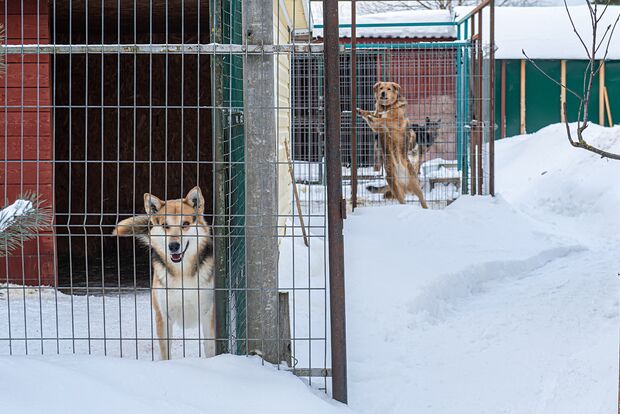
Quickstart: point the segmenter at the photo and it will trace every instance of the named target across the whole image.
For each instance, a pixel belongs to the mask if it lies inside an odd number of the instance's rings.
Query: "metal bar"
[[[442,42],[430,42],[408,43],[366,43],[356,44],[356,49],[372,50],[374,49],[383,51],[388,48],[393,49],[444,49],[452,47],[456,48],[469,45],[471,41],[465,40],[456,40],[458,41]],[[351,44],[349,43],[339,45],[341,49],[351,49]]]
[[[340,133],[340,85],[338,35],[338,0],[326,0],[324,4],[323,17],[325,24],[325,48],[324,52],[325,70],[325,115],[327,187],[328,204],[327,208],[328,222],[328,229],[330,301],[332,371],[332,390],[333,398],[347,404],[346,323],[345,312],[344,263],[341,164]]]
[[[477,183],[476,177],[477,171],[476,162],[477,160],[476,155],[477,133],[476,129],[477,127],[476,121],[478,116],[477,111],[477,104],[475,100],[478,99],[477,94],[477,49],[479,46],[479,40],[472,40],[472,58],[471,62],[472,66],[471,71],[471,84],[473,101],[472,104],[472,114],[471,118],[472,120],[470,136],[470,169],[471,173],[470,178],[470,183],[471,195],[477,195],[476,181]],[[475,36],[475,17],[472,15],[470,19],[472,38]]]
[[[291,368],[290,371],[295,375],[301,377],[332,377],[332,369],[316,368]]]
[[[323,43],[309,44],[282,44],[278,45],[224,44],[217,43],[201,44],[111,44],[39,44],[28,44],[0,45],[0,54],[81,54],[85,53],[100,54],[116,54],[120,53],[135,54],[214,54],[219,55],[240,54],[256,54],[289,53],[293,51],[300,53],[319,53],[323,51]]]
[[[477,175],[478,194],[483,195],[483,142],[484,126],[483,103],[483,77],[484,73],[483,62],[483,52],[482,48],[483,42],[482,32],[483,24],[483,14],[481,10],[478,14],[478,24],[479,44],[477,49],[478,57],[478,116],[479,124],[477,128],[478,132],[477,137],[477,144],[478,148],[477,157],[477,166],[478,170]]]
[[[351,62],[351,70],[350,74],[351,84],[351,201],[353,211],[357,206],[357,191],[358,187],[357,168],[357,119],[356,115],[357,101],[357,74],[356,61],[357,57],[356,52],[356,0],[351,0],[351,52],[350,56]]]
[[[472,16],[478,13],[485,7],[490,4],[491,0],[485,0],[479,4],[473,9],[462,17],[455,23],[459,24],[462,23],[466,21]],[[473,26],[472,28],[472,34],[473,32]]]
[[[526,128],[526,62],[523,58],[520,62],[520,134],[525,134]]]
[[[494,25],[495,21],[495,0],[490,0],[489,6],[490,8],[490,19],[489,42],[490,46],[489,59],[489,78],[490,83],[489,98],[490,98],[489,131],[489,192],[491,196],[495,196],[495,148],[494,144],[495,138],[495,41],[495,29]]]
[[[360,28],[395,27],[417,27],[440,26],[457,26],[459,23],[452,21],[450,22],[406,22],[384,23],[369,23],[357,24],[356,26]],[[351,28],[353,24],[339,24],[337,28]],[[322,24],[317,24],[312,27],[318,29],[323,29],[325,26]]]

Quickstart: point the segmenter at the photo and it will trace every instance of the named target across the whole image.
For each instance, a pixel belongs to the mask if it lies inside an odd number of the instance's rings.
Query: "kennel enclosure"
[[[329,202],[325,185],[315,186],[310,193],[302,193],[294,210],[292,177],[304,169],[293,162],[289,152],[293,106],[290,100],[290,64],[292,54],[322,54],[324,48],[294,39],[294,33],[309,33],[310,11],[304,1],[286,0],[275,2],[230,0],[216,1],[194,0],[143,1],[22,0],[0,4],[0,14],[6,37],[6,74],[2,76],[2,121],[4,157],[1,183],[4,196],[8,201],[27,191],[36,191],[54,211],[54,221],[49,230],[3,259],[0,304],[0,352],[10,354],[36,354],[77,353],[158,359],[150,301],[151,277],[150,254],[132,238],[113,237],[112,231],[119,220],[144,212],[143,193],[152,193],[164,200],[183,197],[189,189],[199,184],[205,196],[205,215],[213,235],[216,285],[217,335],[218,352],[261,355],[265,359],[308,379],[314,385],[329,392],[342,379],[331,379],[333,358],[329,343],[327,219]],[[201,330],[186,328],[170,339],[173,357],[200,356]]]

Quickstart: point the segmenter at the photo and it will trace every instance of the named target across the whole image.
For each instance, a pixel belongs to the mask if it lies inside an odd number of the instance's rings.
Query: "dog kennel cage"
[[[419,177],[430,206],[443,207],[462,194],[493,194],[493,146],[495,123],[493,118],[494,98],[491,73],[494,69],[493,14],[488,1],[457,16],[448,11],[401,11],[401,21],[394,21],[394,13],[378,14],[349,21],[341,19],[340,30],[341,58],[340,67],[342,103],[341,143],[345,194],[354,208],[359,204],[385,203],[382,195],[368,193],[365,186],[385,184],[384,168],[377,161],[375,141],[376,135],[356,113],[355,108],[375,110],[373,85],[381,80],[400,84],[400,94],[408,100],[406,113],[410,123],[419,130],[431,129],[432,143],[424,153]],[[321,83],[323,64],[320,56],[311,59],[296,57],[293,63],[296,83],[293,89],[296,101],[313,101],[317,109],[315,113],[306,112],[296,117],[294,126],[295,158],[308,163],[319,162],[326,155],[320,151],[323,140],[320,124],[324,99]],[[322,41],[320,18],[315,33],[315,41]],[[320,183],[321,177],[316,174],[313,179]],[[407,201],[418,201],[411,195]]]
[[[327,220],[343,220],[329,204],[340,206],[340,197],[327,197],[327,185],[313,186],[312,191],[300,192],[292,184],[296,176],[308,174],[307,165],[296,162],[289,152],[292,121],[299,111],[314,111],[313,102],[294,102],[289,99],[293,56],[323,56],[323,46],[296,39],[292,34],[309,29],[310,11],[306,1],[214,0],[117,1],[97,0],[22,0],[0,2],[0,19],[5,31],[6,72],[0,76],[0,130],[3,134],[0,188],[5,199],[12,200],[25,191],[35,191],[54,212],[51,228],[0,260],[0,354],[37,354],[78,353],[159,359],[151,305],[151,256],[135,240],[111,235],[118,220],[144,213],[143,193],[151,193],[165,200],[181,198],[197,184],[205,194],[205,216],[213,234],[217,330],[215,338],[219,353],[260,354],[263,358],[308,379],[319,388],[342,387],[343,376],[330,378],[341,354],[330,349],[330,320],[344,320],[333,312],[341,301],[342,289],[328,289],[334,278],[342,278],[342,268],[328,272],[328,260],[342,260],[342,249],[327,249]],[[173,357],[201,355],[201,330],[183,329],[170,339]],[[334,341],[344,352],[343,329]],[[324,162],[314,164],[323,172],[327,169]]]

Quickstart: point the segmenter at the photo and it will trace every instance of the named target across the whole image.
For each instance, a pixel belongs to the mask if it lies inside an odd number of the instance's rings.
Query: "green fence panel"
[[[584,94],[584,74],[587,68],[588,62],[584,60],[567,61],[566,68],[566,79],[567,87],[582,97]],[[597,124],[599,120],[599,79],[597,75],[594,80],[590,98],[589,111],[589,119]],[[576,122],[578,117],[579,107],[579,99],[571,93],[567,91],[566,95],[567,103],[567,118],[569,122]]]
[[[506,136],[520,135],[520,73],[521,69],[519,60],[507,60],[506,65]],[[496,105],[501,111],[501,102],[499,99],[495,102],[500,103],[500,105]],[[501,77],[501,65],[499,73]]]
[[[546,76],[531,63],[527,61],[526,66],[526,133],[533,133],[550,124],[561,122],[560,109],[560,99],[561,89],[559,85],[555,83]],[[544,73],[556,80],[560,80],[561,76],[561,64],[559,60],[536,60],[535,63]]]

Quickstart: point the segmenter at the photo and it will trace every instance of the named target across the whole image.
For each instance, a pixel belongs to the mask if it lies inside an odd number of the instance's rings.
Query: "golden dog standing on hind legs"
[[[383,193],[385,198],[396,198],[401,204],[405,204],[405,197],[407,193],[412,193],[418,197],[423,208],[428,208],[414,167],[408,157],[410,143],[408,121],[406,113],[407,103],[406,99],[400,95],[400,86],[393,82],[379,82],[374,85],[374,92],[376,104],[375,113],[357,108],[357,112],[367,123],[372,130],[378,134],[380,146],[383,153],[383,162],[385,169],[387,186],[380,187],[368,186],[368,191],[376,193]]]
[[[215,313],[213,259],[213,246],[209,227],[204,219],[204,200],[200,187],[195,187],[182,199],[164,201],[149,193],[144,194],[144,205],[146,214],[132,217],[118,223],[113,234],[120,236],[134,236],[145,246],[151,249],[152,275],[152,305],[155,318],[157,335],[162,359],[170,359],[169,341],[172,337],[174,324],[184,328],[189,328],[201,325],[204,342],[204,353],[207,358],[215,355]]]

